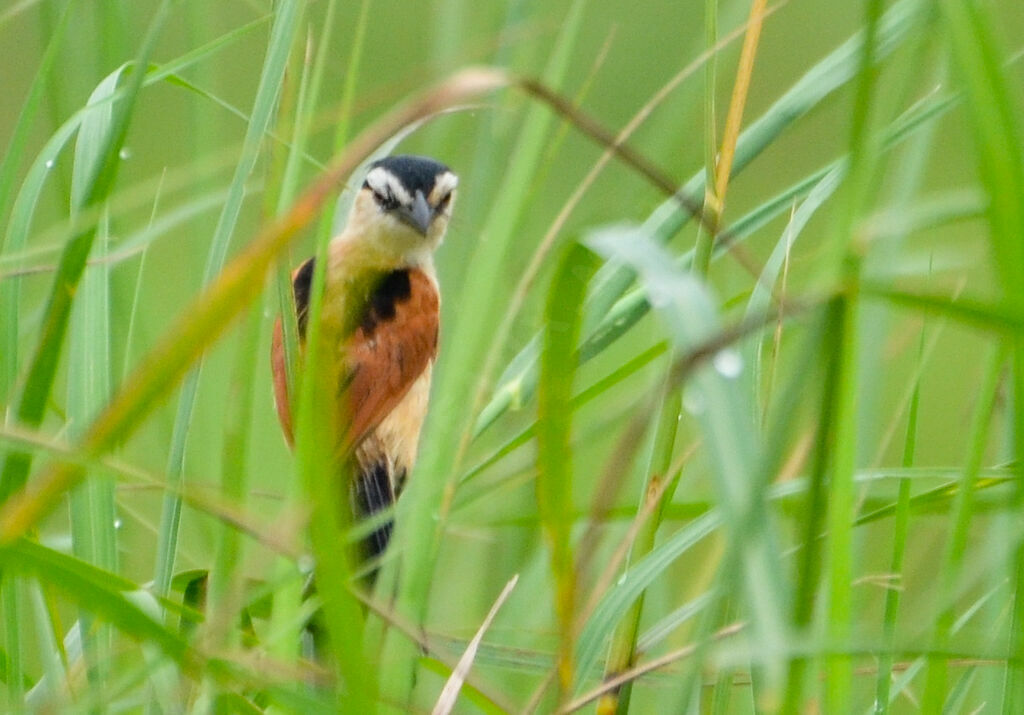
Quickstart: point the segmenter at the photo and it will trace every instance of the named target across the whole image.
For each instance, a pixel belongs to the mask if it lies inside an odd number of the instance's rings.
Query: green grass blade
[[[0,567],[7,571],[34,576],[58,589],[70,601],[108,621],[132,637],[156,646],[166,655],[187,669],[197,669],[201,662],[197,653],[179,636],[156,621],[131,594],[138,591],[138,586],[79,560],[22,539],[0,549]]]
[[[649,515],[637,535],[628,558],[643,558],[654,548],[656,535],[660,526],[665,504],[671,502],[680,474],[670,474],[671,463],[682,406],[681,388],[677,386],[672,388],[663,397],[646,472],[646,481],[638,507],[636,519],[641,519],[647,510],[653,508],[652,500],[655,495],[660,495],[660,502],[653,514]],[[642,593],[625,616],[613,637],[605,669],[605,679],[612,678],[636,665],[637,641],[643,613],[644,597]],[[629,682],[618,692],[603,700],[600,707],[609,709],[614,705],[616,714],[624,715],[629,711],[633,682]],[[667,479],[669,483],[662,494],[662,486]]]
[[[563,257],[549,291],[545,318],[547,326],[541,364],[538,412],[538,476],[536,482],[538,510],[551,553],[551,567],[555,582],[555,611],[559,634],[558,677],[562,701],[574,680],[573,633],[577,597],[574,559],[570,540],[572,523],[570,519],[573,503],[573,467],[570,446],[573,413],[570,405],[577,361],[575,355],[581,324],[581,311],[588,278],[597,267],[593,255],[579,244],[572,244]]]
[[[34,350],[27,378],[18,400],[17,417],[24,425],[35,426],[41,421],[51,390],[66,331],[73,296],[92,246],[95,230],[88,229],[70,239],[63,251],[47,304],[41,335]],[[76,209],[85,209],[102,202],[111,189],[121,160],[119,154],[145,74],[139,68],[147,66],[149,56],[172,5],[172,0],[164,0],[159,7],[145,37],[135,66],[136,71],[130,75],[125,96],[98,138],[92,137],[100,144],[93,150],[95,159],[84,176],[81,191],[77,194]],[[0,478],[0,502],[5,501],[24,484],[32,461],[28,454],[8,454]],[[109,78],[103,86],[108,94],[111,87]],[[121,75],[119,69],[112,77]]]
[[[247,498],[249,479],[249,453],[254,394],[257,347],[260,336],[261,316],[259,311],[252,310],[250,317],[243,326],[243,336],[237,354],[225,431],[222,476],[222,492],[233,505],[244,507]],[[237,571],[241,565],[243,549],[237,528],[230,524],[221,524],[218,542],[216,566],[210,571],[209,602],[210,642],[229,647],[237,646],[241,634],[230,625],[241,600]]]
[[[737,144],[732,173],[737,175],[780,136],[790,126],[855,76],[861,54],[864,37],[857,35],[832,52],[804,75],[740,135]],[[520,399],[525,389],[531,391],[536,378],[537,342],[530,342],[511,362],[499,379],[490,399],[480,412],[474,430],[477,435]],[[919,4],[913,0],[902,0],[891,7],[882,19],[875,45],[875,55],[880,59],[890,54],[913,25]],[[588,313],[600,318],[620,298],[633,281],[633,273],[619,268],[599,271],[588,302]],[[664,244],[683,227],[690,217],[675,199],[670,199],[658,207],[645,222],[648,232]],[[704,193],[706,174],[702,168],[684,184],[680,191],[685,196],[698,196]]]
[[[968,452],[957,494],[953,524],[937,571],[941,576],[941,583],[937,584],[938,596],[942,608],[931,635],[931,650],[940,653],[949,648],[950,633],[955,619],[954,594],[958,577],[961,573],[973,511],[975,487],[990,437],[991,423],[1001,374],[1006,361],[1004,352],[999,351],[988,359],[988,365],[978,392],[978,399],[968,441]],[[922,702],[923,710],[940,711],[948,695],[946,662],[942,657],[928,657],[926,679]]]
[[[893,672],[895,634],[900,613],[901,589],[893,587],[886,592],[882,620],[882,644],[879,655],[873,712],[877,715],[888,715]],[[893,527],[892,548],[889,571],[902,583],[910,523],[911,482],[904,478],[899,484]],[[926,358],[925,332],[922,326],[917,355],[917,372],[914,376],[907,416],[901,463],[904,468],[912,468],[915,462],[919,435],[921,376]],[[922,182],[929,148],[934,136],[933,132],[928,131],[917,136],[908,151],[910,160],[901,168],[894,203],[904,203],[914,194]],[[894,240],[901,245],[913,230],[909,221],[903,229],[894,232]]]
[[[716,510],[705,514],[668,537],[645,557],[634,564],[629,569],[604,596],[583,628],[577,640],[577,668],[579,673],[588,673],[597,661],[610,636],[631,606],[654,581],[665,573],[666,568],[684,553],[711,535],[722,526],[723,520],[721,513]]]
[[[78,438],[109,398],[112,389],[110,268],[102,262],[86,269],[81,284],[81,296],[72,308],[69,349],[75,357],[68,365],[67,413],[72,438]],[[117,541],[114,484],[105,474],[80,486],[71,496],[71,520],[74,555],[112,573],[117,571]],[[77,140],[72,178],[72,204],[81,191],[90,165],[97,158],[90,154],[110,117],[112,107],[108,105],[83,121]],[[84,612],[80,617],[84,644],[91,680],[98,684],[103,681],[103,674],[95,669],[105,667],[112,643],[110,630],[102,627],[93,633],[91,616]],[[101,220],[94,243],[93,255],[100,260],[107,253],[109,238],[109,220]]]
[[[356,137],[296,202],[288,214],[261,231],[207,289],[164,334],[89,428],[80,445],[83,455],[94,457],[120,443],[138,429],[143,418],[155,408],[158,400],[184,377],[188,369],[223,332],[234,318],[256,298],[266,272],[275,259],[310,221],[333,193],[336,186],[357,167],[360,161],[404,126],[508,84],[504,76],[485,69],[475,69],[456,74],[383,118]],[[83,478],[84,470],[80,464],[58,466],[41,474],[31,494],[24,492],[0,510],[0,544],[7,543],[24,534],[44,514],[51,510],[63,493]]]
[[[727,348],[711,364],[696,368],[686,389],[691,391],[689,402],[703,433],[718,501],[723,510],[731,547],[737,551],[737,578],[743,589],[742,609],[750,615],[753,628],[766,653],[781,653],[787,640],[784,612],[788,598],[782,578],[782,571],[764,503],[763,485],[757,479],[761,448],[752,419],[753,411],[739,387],[743,368],[740,356]],[[601,253],[638,271],[653,304],[657,307],[678,350],[686,351],[719,331],[718,318],[707,293],[689,274],[676,271],[665,251],[638,233],[608,232],[590,236],[589,243]],[[770,704],[781,694],[781,661],[767,654],[760,663],[766,677],[764,700]]]
[[[487,378],[492,366],[480,365],[487,348],[487,332],[480,329],[492,316],[500,295],[500,283],[494,280],[516,236],[515,231],[525,211],[552,118],[548,108],[538,104],[528,108],[495,203],[481,232],[488,239],[477,242],[467,263],[467,279],[461,290],[460,312],[439,361],[432,415],[446,415],[446,419],[429,421],[416,471],[419,478],[411,479],[399,508],[395,541],[403,548],[402,579],[399,589],[398,610],[421,621],[426,613],[443,523],[451,501],[444,493],[453,489],[473,421],[465,406],[479,403],[484,385],[478,384],[478,370]],[[580,30],[585,0],[572,1],[552,50],[542,79],[546,86],[559,88],[569,67],[572,48]],[[412,674],[406,664],[411,662],[411,653],[406,652],[388,678],[411,687]],[[438,520],[438,507],[443,515]],[[461,419],[449,418],[461,414]]]
[[[63,7],[60,17],[40,62],[27,97],[22,107],[3,158],[0,162],[0,223],[8,216],[9,201],[21,160],[28,142],[29,133],[36,119],[40,103],[47,85],[52,80],[49,76],[61,46],[65,40],[65,34],[75,3],[70,1]]]
[[[962,0],[943,0],[939,5],[950,43],[952,57],[968,98],[969,116],[974,133],[980,178],[989,198],[988,218],[993,256],[1005,306],[1013,315],[1024,315],[1024,241],[1024,154],[1021,142],[1019,109],[1010,90],[1011,83],[1005,71],[989,13],[975,3]],[[1011,659],[1004,685],[1002,708],[1009,713],[1024,707],[1024,638],[1021,634],[1024,615],[1024,544],[1018,534],[1016,538],[1012,582],[1015,593],[1011,626]],[[1024,451],[1024,334],[1018,330],[1009,340],[1013,353],[1012,444],[1017,460],[1017,483],[1014,502],[1017,509],[1024,503],[1024,465],[1019,458]]]
[[[853,612],[851,589],[855,557],[852,538],[855,502],[854,487],[858,441],[865,438],[859,433],[858,413],[862,387],[859,363],[860,338],[858,285],[860,278],[861,248],[854,230],[873,189],[879,140],[875,130],[878,118],[874,106],[877,96],[878,60],[882,34],[884,2],[872,0],[866,6],[865,42],[861,52],[851,117],[849,147],[850,161],[849,176],[827,251],[827,264],[821,275],[823,281],[840,280],[847,286],[847,293],[836,300],[836,383],[829,410],[834,418],[819,435],[821,450],[827,450],[830,460],[828,512],[827,585],[827,639],[840,649],[852,634]],[[848,707],[852,696],[853,669],[849,657],[833,655],[825,659],[824,707],[834,710]]]
[[[232,179],[227,197],[212,238],[204,272],[204,285],[209,284],[221,272],[242,206],[245,184],[253,172],[263,139],[274,118],[281,82],[305,3],[287,0],[277,7],[258,89],[240,157]],[[186,376],[180,395],[168,459],[167,474],[172,487],[180,484],[184,471],[188,430],[195,404],[202,362]],[[167,594],[173,573],[181,511],[181,499],[172,492],[164,501],[154,579],[157,594]]]

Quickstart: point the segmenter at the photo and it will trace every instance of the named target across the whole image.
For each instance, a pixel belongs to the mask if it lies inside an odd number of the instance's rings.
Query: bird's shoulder
[[[346,341],[349,373],[345,378],[348,382],[348,405],[352,436],[357,440],[371,430],[393,410],[437,356],[439,329],[439,296],[436,284],[432,277],[420,268],[400,268],[383,275],[365,303],[357,325],[350,339]]]

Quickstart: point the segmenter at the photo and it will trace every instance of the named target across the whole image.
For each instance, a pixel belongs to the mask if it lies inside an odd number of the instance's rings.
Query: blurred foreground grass
[[[738,3],[471,2],[260,2],[13,0],[0,8],[5,54],[0,107],[0,401],[5,409],[0,441],[0,679],[7,711],[312,711],[886,712],[1018,712],[1024,705],[1024,536],[1019,527],[1024,481],[1024,148],[1020,123],[1024,13],[1013,0]],[[462,176],[454,223],[438,256],[443,296],[442,346],[419,466],[397,510],[397,532],[374,593],[365,593],[341,547],[367,527],[337,522],[342,496],[319,470],[323,450],[312,428],[293,457],[281,439],[271,399],[267,344],[289,267],[320,248],[345,213],[345,182],[368,155],[390,150],[435,155]],[[314,659],[300,624],[322,604],[331,653]],[[308,387],[298,424],[315,424],[316,391]],[[317,563],[319,597],[302,600],[311,564]]]

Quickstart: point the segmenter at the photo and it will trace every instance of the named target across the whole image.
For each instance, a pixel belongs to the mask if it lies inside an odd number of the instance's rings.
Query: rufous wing
[[[439,297],[434,281],[420,269],[405,269],[387,274],[372,293],[360,322],[347,345],[348,373],[341,378],[347,382],[346,389],[339,394],[347,394],[347,399],[342,402],[341,424],[348,424],[346,444],[350,446],[356,444],[380,423],[398,404],[436,356],[439,326]]]
[[[436,356],[439,326],[439,296],[434,281],[420,269],[401,269],[384,274],[376,281],[360,313],[361,317],[350,337],[344,340],[340,356],[338,396],[340,424],[347,425],[339,444],[344,450],[353,447],[381,422],[397,405]],[[279,318],[275,324],[272,338],[271,357],[276,407],[286,440],[292,445],[293,433],[285,363],[285,355],[282,326]],[[294,272],[293,281],[301,340],[304,336],[305,311],[308,304],[308,292],[313,263],[311,259]]]

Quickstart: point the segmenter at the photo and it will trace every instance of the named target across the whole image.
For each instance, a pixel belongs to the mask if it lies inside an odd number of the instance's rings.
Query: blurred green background
[[[703,170],[708,152],[707,109],[714,102],[715,143],[721,142],[750,6],[744,2],[612,2],[308,1],[292,36],[278,111],[272,114],[229,244],[234,256],[275,214],[296,116],[309,122],[308,142],[292,185],[303,188],[330,162],[340,120],[354,137],[393,107],[467,65],[492,65],[526,77],[543,77],[552,56],[565,49],[568,64],[551,88],[614,135],[707,45],[707,10],[715,6],[718,37],[740,31],[714,58],[714,87],[702,64],[658,105],[627,143],[677,185]],[[200,293],[212,236],[240,156],[279,2],[173,2],[149,60],[155,68],[198,52],[175,78],[142,88],[130,118],[115,182],[101,204],[109,216],[109,242],[93,247],[93,258],[109,267],[109,372],[115,388]],[[612,160],[568,216],[517,313],[510,313],[516,286],[555,218],[604,149],[565,118],[512,88],[482,96],[414,131],[396,151],[436,156],[461,176],[455,217],[436,260],[443,297],[442,342],[434,395],[474,381],[484,368],[482,355],[451,344],[465,315],[473,315],[500,372],[544,325],[544,306],[562,247],[607,225],[642,223],[667,197],[623,161]],[[472,402],[431,411],[424,438],[429,464],[457,470],[427,477],[435,485],[459,485],[443,522],[427,603],[419,614],[428,632],[457,656],[512,573],[522,578],[489,632],[475,669],[504,700],[521,708],[550,671],[558,643],[552,575],[534,488],[538,454],[532,440],[461,483],[460,478],[537,418],[536,398],[529,394],[469,445],[462,459],[437,457],[430,441],[452,423],[461,431],[473,420]],[[954,668],[939,700],[952,712],[998,711],[1015,573],[992,544],[1015,532],[1008,486],[995,484],[973,496],[963,572],[940,558],[954,528],[953,499],[914,509],[902,578],[892,584],[892,515],[854,528],[851,636],[842,646],[827,640],[826,555],[807,642],[847,652],[856,667],[850,712],[865,712],[873,704],[888,587],[901,591],[896,660],[909,667],[930,648],[973,665]],[[865,149],[871,160],[864,200],[854,203],[843,188],[812,215],[788,258],[783,294],[811,302],[834,284],[832,240],[852,204],[856,215],[842,241],[858,259],[863,281],[992,303],[1001,300],[969,107],[959,102],[890,150]],[[136,57],[159,2],[10,0],[0,6],[0,143],[10,143],[35,81],[40,92],[0,216],[6,226],[32,161],[51,161],[23,251],[2,253],[0,279],[17,283],[19,384],[29,365],[61,248],[74,232],[68,217],[74,143],[50,157],[39,152],[110,72]],[[869,475],[902,465],[911,391],[920,379],[913,494],[956,483],[969,461],[972,417],[996,337],[983,325],[866,298],[859,305],[851,363],[859,376],[852,448],[858,473]],[[650,471],[659,392],[670,362],[663,353],[575,412],[571,453],[574,543],[596,525],[595,557],[579,582],[579,605],[629,532]],[[822,370],[811,356],[820,305],[786,323],[776,339],[773,320],[757,335],[767,361],[744,397],[757,415],[757,445],[783,455],[768,478],[782,482],[810,474],[822,437]],[[864,27],[870,4],[812,0],[768,4],[741,126],[748,127],[815,64]],[[722,224],[728,231],[735,221],[850,150],[857,75],[796,119],[729,183]],[[914,108],[961,91],[963,80],[949,49],[948,18],[938,4],[925,2],[878,68],[869,103],[873,135]],[[262,313],[254,373],[244,514],[272,531],[295,490],[294,462],[277,425],[269,378],[269,334],[278,306],[273,273],[251,291]],[[631,700],[634,712],[775,710],[748,685],[756,642],[641,678]],[[214,495],[221,488],[224,442],[241,329],[231,328],[206,355],[184,449],[184,489]],[[742,242],[740,257],[717,257],[705,282],[723,325],[738,323],[764,266],[806,193],[800,193]],[[121,483],[116,490],[117,572],[143,585],[155,577],[164,489]],[[721,501],[699,417],[682,410],[671,462],[696,446],[659,528],[659,544]],[[716,580],[729,537],[718,531],[664,568],[647,593],[641,631],[705,592]],[[975,2],[992,28],[1003,83],[1020,116],[1024,6],[1015,0]],[[164,479],[179,397],[168,394],[116,453],[118,459]],[[663,317],[651,313],[579,370],[577,392],[672,336]],[[809,507],[802,492],[768,506],[787,594],[795,594]],[[174,572],[212,569],[224,521],[186,504],[175,546]],[[1002,465],[1013,457],[1012,379],[1003,376],[982,447],[983,466]],[[74,442],[84,426],[68,416],[68,364],[81,358],[67,341],[40,434]],[[20,634],[25,674],[34,682],[48,672],[45,619],[29,606]],[[89,680],[100,708],[134,709],[151,698],[149,680],[129,686],[101,678]],[[960,615],[995,588],[982,614],[953,645],[928,639],[947,605]],[[853,518],[896,503],[900,480],[882,477],[857,484]],[[239,583],[274,581],[274,556],[247,539],[232,577]],[[72,512],[62,504],[39,525],[39,539],[59,551],[70,549]],[[825,712],[825,657],[815,651],[800,710]],[[331,35],[316,105],[300,106],[297,97],[329,28]],[[410,708],[430,709],[444,679],[421,667]],[[654,656],[693,642],[708,625],[685,623],[645,655]],[[481,304],[466,287],[489,249],[500,253]],[[894,706],[913,712],[928,686],[922,673],[904,683]],[[489,219],[511,201],[508,245],[488,243]],[[509,187],[509,166],[531,151],[537,156],[525,187]],[[697,221],[672,234],[668,250],[681,256],[698,241]],[[296,265],[315,250],[315,230],[307,230],[290,248],[285,263]],[[634,419],[648,420],[634,455],[622,460],[622,436]],[[57,689],[34,703],[87,708],[88,698]],[[745,621],[752,605],[738,591],[727,598],[723,619]],[[617,485],[605,513],[591,508],[608,473]],[[169,700],[200,711],[206,702],[181,685]],[[548,120],[537,140],[522,144],[531,111]],[[438,488],[412,496],[422,513],[436,513]],[[791,404],[792,424],[780,438],[774,430],[780,404]],[[35,80],[48,45],[59,35],[51,71]],[[680,694],[693,671],[708,684],[698,696]],[[115,639],[113,662],[129,661],[135,645]],[[380,696],[387,707],[405,702],[384,678]],[[714,686],[719,672],[737,676],[730,696]],[[389,656],[386,650],[366,657],[386,674]],[[64,630],[78,612],[58,599]],[[507,341],[490,344],[503,320],[511,321]],[[600,669],[583,676],[588,688],[599,684]],[[499,375],[485,374],[488,399]],[[240,687],[255,708],[269,705]],[[552,688],[540,711],[556,707]]]

